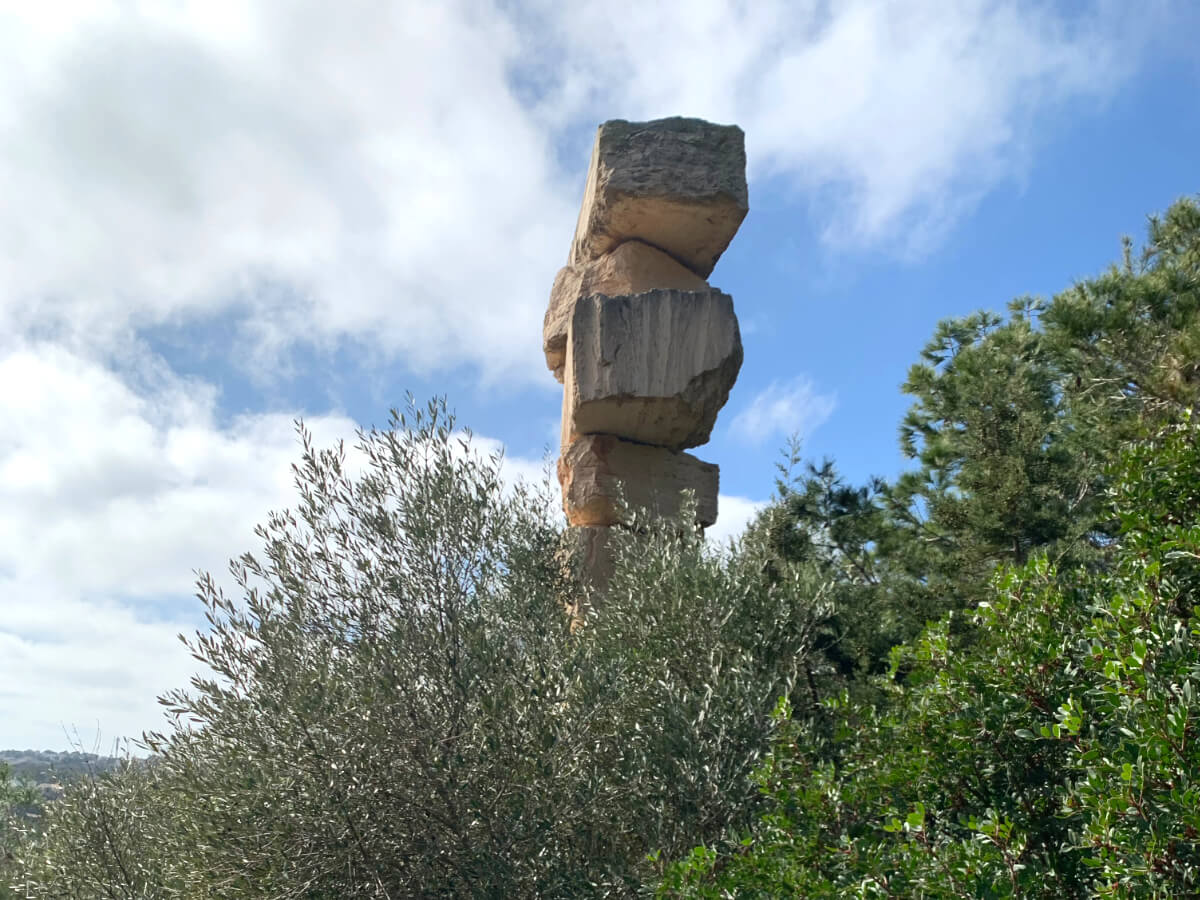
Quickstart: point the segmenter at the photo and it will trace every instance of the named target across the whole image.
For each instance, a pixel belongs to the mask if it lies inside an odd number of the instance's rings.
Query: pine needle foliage
[[[667,868],[659,890],[663,897],[1200,897],[1200,752],[1200,631],[1195,603],[1200,582],[1200,431],[1191,412],[1200,402],[1200,206],[1186,198],[1150,221],[1148,244],[1138,255],[1127,241],[1122,263],[1046,301],[1022,298],[1003,316],[985,313],[941,323],[904,387],[916,400],[901,426],[901,446],[917,465],[893,484],[845,485],[831,464],[810,467],[760,524],[780,558],[814,560],[832,581],[833,612],[822,624],[858,676],[808,710],[780,704],[781,735],[757,776],[769,809],[736,840],[699,846]]]

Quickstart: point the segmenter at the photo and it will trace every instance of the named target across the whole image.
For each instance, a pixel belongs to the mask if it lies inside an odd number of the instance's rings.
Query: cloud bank
[[[148,325],[234,316],[242,342],[230,358],[267,359],[294,346],[355,340],[421,373],[468,366],[482,377],[543,384],[536,344],[550,278],[567,251],[592,129],[600,119],[689,113],[745,127],[755,203],[786,197],[814,208],[827,240],[842,246],[924,247],[998,183],[1019,174],[1037,137],[1053,139],[1052,118],[1068,102],[1104,101],[1137,69],[1148,30],[1165,16],[1153,6],[1131,25],[1122,5],[1097,3],[1076,14],[1024,2],[820,2],[493,3],[482,0],[433,0],[402,4],[207,2],[0,5],[0,324],[19,329],[54,328],[115,340]]]
[[[9,425],[0,441],[0,660],[0,746],[62,747],[75,726],[87,745],[98,726],[104,742],[161,725],[156,696],[168,688],[185,686],[197,666],[175,637],[201,626],[201,607],[192,596],[196,570],[207,571],[236,596],[236,588],[226,573],[227,560],[261,545],[253,530],[271,510],[296,506],[291,465],[299,459],[300,447],[292,416],[270,412],[218,422],[215,390],[177,376],[151,358],[132,362],[123,378],[98,361],[49,343],[27,342],[9,346],[0,363],[0,419]],[[349,473],[354,473],[356,424],[342,415],[305,416],[304,424],[319,448],[346,441]],[[514,457],[504,460],[504,477],[536,482],[542,479],[542,462]],[[503,451],[499,440],[478,436],[472,444],[481,455]]]
[[[599,120],[688,113],[746,128],[753,204],[793,205],[812,214],[828,247],[907,253],[928,248],[985,193],[1020,174],[1066,104],[1103,104],[1139,69],[1152,30],[1163,30],[1177,5],[1143,7],[1132,25],[1123,5],[1099,2],[1073,13],[1025,2],[902,0],[610,3],[417,0],[406,4],[208,1],[0,2],[0,335],[0,597],[0,720],[11,730],[0,741],[63,747],[62,724],[100,724],[106,737],[136,733],[156,723],[155,692],[185,682],[192,665],[173,635],[192,626],[191,573],[254,546],[250,528],[270,509],[290,504],[294,409],[272,409],[230,418],[215,384],[181,377],[143,341],[148,329],[167,327],[186,337],[214,322],[232,322],[233,342],[213,351],[219,362],[271,379],[280,359],[297,349],[354,345],[380,361],[417,374],[465,372],[482,384],[551,389],[539,351],[541,317],[553,274],[567,253],[593,129]],[[820,424],[833,406],[804,381],[774,385],[731,421],[731,430],[751,443]],[[323,441],[349,436],[355,424],[336,411],[305,418]],[[747,499],[723,497],[720,530],[735,530],[757,507]],[[537,462],[512,460],[516,470],[539,471]]]

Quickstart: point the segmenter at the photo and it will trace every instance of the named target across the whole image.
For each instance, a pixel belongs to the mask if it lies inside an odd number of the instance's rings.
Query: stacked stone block
[[[731,297],[709,286],[706,280],[748,211],[743,132],[735,126],[721,126],[695,119],[673,118],[641,123],[613,120],[600,126],[593,149],[581,210],[568,262],[555,279],[544,324],[543,344],[548,367],[563,385],[562,452],[558,466],[566,514],[592,579],[602,581],[608,558],[603,548],[606,529],[623,523],[618,496],[630,510],[642,508],[662,517],[678,515],[684,489],[696,493],[698,525],[712,525],[717,515],[718,467],[681,451],[706,443],[740,369],[743,352]]]

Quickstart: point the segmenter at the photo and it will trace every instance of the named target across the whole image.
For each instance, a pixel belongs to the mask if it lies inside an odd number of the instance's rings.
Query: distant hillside
[[[0,750],[0,763],[8,765],[16,780],[42,785],[63,783],[85,774],[90,770],[97,773],[111,770],[119,764],[118,758],[73,751]]]

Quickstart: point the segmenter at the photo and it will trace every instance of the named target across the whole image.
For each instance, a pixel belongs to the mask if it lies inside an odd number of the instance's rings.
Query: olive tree
[[[207,575],[198,584],[209,627],[186,642],[207,673],[163,697],[174,727],[145,738],[155,763],[68,793],[48,818],[46,834],[24,853],[31,896],[333,897],[630,895],[655,875],[654,852],[669,857],[747,821],[759,796],[750,776],[776,725],[769,713],[803,668],[821,590],[806,569],[769,567],[750,543],[719,554],[687,522],[645,522],[614,536],[615,573],[601,596],[584,596],[558,520],[546,513],[552,488],[505,483],[500,456],[480,454],[439,401],[394,417],[389,428],[362,433],[356,448],[316,449],[304,431],[295,508],[272,514],[258,532],[263,549],[234,561],[237,596],[229,596]],[[82,814],[106,799],[127,811],[106,830]],[[565,609],[583,598],[591,609],[580,628]],[[130,855],[142,865],[114,865]]]

